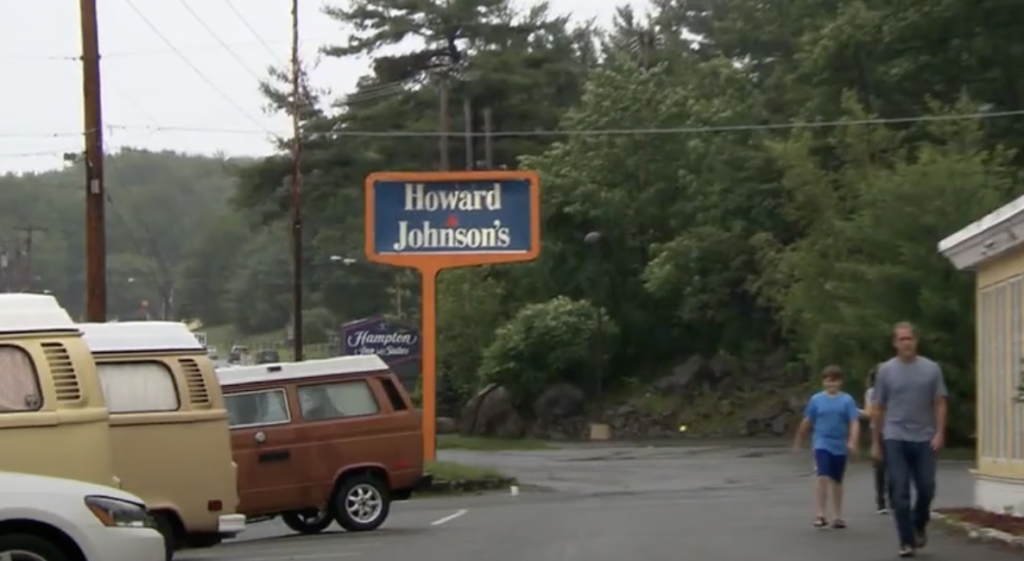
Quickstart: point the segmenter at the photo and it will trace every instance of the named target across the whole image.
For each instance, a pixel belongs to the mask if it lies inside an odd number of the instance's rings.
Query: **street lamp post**
[[[591,282],[592,294],[591,300],[595,310],[594,354],[595,362],[595,391],[597,400],[602,399],[603,374],[605,363],[604,350],[603,316],[601,304],[600,276],[601,252],[601,233],[597,231],[591,231],[584,236],[584,242],[593,248],[594,272],[594,277]]]

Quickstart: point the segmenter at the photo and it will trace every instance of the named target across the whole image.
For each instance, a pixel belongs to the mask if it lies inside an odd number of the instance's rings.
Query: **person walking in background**
[[[872,459],[885,462],[889,481],[890,496],[899,542],[899,557],[911,557],[927,543],[927,529],[936,488],[936,454],[943,448],[947,417],[947,389],[941,369],[937,363],[917,354],[918,334],[911,323],[902,322],[895,325],[892,333],[896,356],[880,366],[876,376],[872,398]],[[916,502],[911,506],[911,483],[916,493]]]
[[[859,439],[859,428],[860,412],[853,398],[842,390],[842,372],[838,366],[828,366],[822,373],[824,390],[812,396],[806,407],[804,417],[797,431],[794,443],[794,450],[799,450],[805,435],[811,431],[817,476],[815,495],[817,512],[814,522],[815,528],[827,528],[830,524],[826,517],[829,497],[831,496],[833,518],[831,522],[831,528],[841,529],[847,527],[842,515],[843,497],[842,484],[846,468],[848,455],[856,452]]]
[[[876,501],[877,513],[883,515],[888,513],[888,507],[892,502],[888,499],[887,470],[884,458],[884,450],[881,459],[872,459],[873,465],[874,485]],[[866,382],[866,388],[864,400],[864,416],[871,419],[874,388],[876,376],[881,364],[877,364],[868,371]]]

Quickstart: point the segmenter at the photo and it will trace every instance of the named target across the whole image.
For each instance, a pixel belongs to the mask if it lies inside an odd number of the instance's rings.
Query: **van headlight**
[[[155,528],[155,523],[143,505],[127,501],[101,496],[87,496],[84,503],[103,525],[109,527],[138,528]]]

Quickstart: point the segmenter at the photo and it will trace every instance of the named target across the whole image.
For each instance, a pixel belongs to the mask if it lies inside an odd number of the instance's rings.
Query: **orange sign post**
[[[367,258],[373,262],[417,269],[422,277],[422,395],[424,454],[427,460],[436,459],[437,375],[436,299],[437,277],[440,271],[452,268],[529,261],[538,258],[541,243],[539,178],[534,171],[466,171],[462,172],[381,172],[370,174],[365,180],[365,247]]]

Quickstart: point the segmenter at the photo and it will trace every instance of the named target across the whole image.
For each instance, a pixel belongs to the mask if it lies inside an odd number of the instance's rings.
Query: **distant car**
[[[261,350],[257,352],[256,363],[258,365],[281,362],[280,352],[274,350]]]
[[[136,496],[114,488],[72,480],[0,471],[0,560],[29,561],[163,561],[165,557],[164,537],[156,530],[144,503]]]

